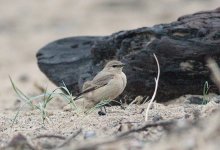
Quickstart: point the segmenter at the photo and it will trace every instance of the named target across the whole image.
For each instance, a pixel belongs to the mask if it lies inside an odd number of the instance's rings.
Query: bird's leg
[[[104,104],[103,109],[104,107],[104,112],[107,113],[106,106]]]
[[[107,107],[103,106],[104,108],[104,112],[102,109],[102,107],[101,107],[99,112],[97,113],[101,116],[106,115],[107,111],[106,112],[106,108]]]

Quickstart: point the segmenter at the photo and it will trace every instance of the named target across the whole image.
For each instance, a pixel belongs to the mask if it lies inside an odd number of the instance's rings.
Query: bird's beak
[[[120,63],[122,64],[118,65],[118,67],[124,67],[126,65],[124,63]]]

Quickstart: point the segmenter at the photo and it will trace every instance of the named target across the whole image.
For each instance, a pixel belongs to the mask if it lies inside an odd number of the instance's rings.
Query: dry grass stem
[[[207,61],[207,65],[208,67],[211,71],[212,75],[211,76],[214,83],[215,83],[219,90],[220,90],[220,70],[217,63],[213,59],[209,58]]]
[[[158,74],[157,73],[157,78],[155,78],[155,89],[152,97],[149,101],[149,103],[147,107],[145,117],[145,121],[148,121],[148,118],[149,110],[155,98],[157,92],[159,80],[160,74],[160,69],[159,62],[155,54],[153,54],[157,64]]]

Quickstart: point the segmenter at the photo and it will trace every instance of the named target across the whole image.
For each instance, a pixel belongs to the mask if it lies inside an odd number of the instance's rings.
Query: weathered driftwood
[[[180,17],[177,21],[167,24],[161,24],[150,27],[145,27],[133,30],[117,32],[109,36],[97,37],[74,37],[62,39],[51,43],[40,49],[37,54],[38,64],[41,70],[46,74],[49,79],[57,85],[61,85],[63,80],[74,93],[77,93],[85,80],[91,79],[102,67],[106,60],[118,59],[128,64],[124,69],[128,79],[128,83],[124,94],[132,98],[138,95],[152,95],[154,88],[154,78],[157,74],[157,68],[156,63],[152,54],[156,54],[160,63],[161,70],[161,74],[157,96],[157,101],[162,101],[177,97],[186,94],[202,94],[204,81],[210,81],[209,72],[206,66],[206,58],[210,56],[216,59],[219,64],[220,62],[220,8],[212,11],[206,11]],[[210,89],[216,92],[218,90],[214,87]]]

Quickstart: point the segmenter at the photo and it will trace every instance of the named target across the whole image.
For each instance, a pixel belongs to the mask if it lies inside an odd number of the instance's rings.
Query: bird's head
[[[105,65],[104,69],[108,71],[119,73],[120,73],[125,65],[125,64],[121,62],[116,60],[113,60],[109,62]]]

